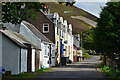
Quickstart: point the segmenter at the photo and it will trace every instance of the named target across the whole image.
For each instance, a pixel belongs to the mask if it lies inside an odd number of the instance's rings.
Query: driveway
[[[93,56],[93,58],[91,59],[87,59],[81,62],[77,62],[70,64],[65,65],[67,66],[56,67],[52,67],[52,70],[51,71],[40,74],[38,74],[38,78],[95,78],[97,79],[95,80],[99,80],[96,78],[101,78],[105,78],[103,74],[101,73],[99,68],[96,68],[96,66],[99,62],[100,64],[99,57],[97,56]]]

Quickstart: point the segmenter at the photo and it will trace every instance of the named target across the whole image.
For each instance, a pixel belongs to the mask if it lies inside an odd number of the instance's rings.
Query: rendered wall
[[[35,70],[35,49],[32,49],[32,72],[36,71]]]
[[[3,35],[2,38],[2,49],[3,53],[2,58],[3,56],[2,64],[3,62],[3,69],[4,67],[6,71],[11,71],[11,74],[19,74],[20,72],[19,68],[20,64],[19,66],[20,62],[19,64],[20,60],[19,62],[20,58],[20,47],[17,45],[12,41],[10,39]]]
[[[41,48],[41,39],[40,39],[34,34],[33,33],[33,32],[28,29],[23,23],[21,23],[20,28],[20,34],[21,34],[27,39],[32,42],[39,48]]]
[[[27,72],[27,49],[21,49],[21,72]]]

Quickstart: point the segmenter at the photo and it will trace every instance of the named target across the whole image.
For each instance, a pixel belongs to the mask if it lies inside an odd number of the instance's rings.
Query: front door
[[[60,39],[60,65],[61,63],[61,58],[64,57],[63,52],[63,48],[62,39]]]
[[[51,57],[51,62],[52,60],[51,65],[51,66],[55,66],[55,49],[53,45],[51,49],[53,49],[50,51],[52,51],[51,55],[52,53]]]
[[[44,51],[43,55],[44,53],[43,58],[43,66],[48,67],[49,67],[48,60],[49,62],[49,45],[44,45]]]

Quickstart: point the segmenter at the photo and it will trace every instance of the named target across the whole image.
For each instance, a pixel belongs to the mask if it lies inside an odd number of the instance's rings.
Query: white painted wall
[[[52,56],[51,57],[51,61],[52,61],[51,65],[49,64],[48,63],[49,57],[48,52],[49,54],[49,44],[47,44],[43,42],[41,44],[42,51],[40,53],[40,62],[41,62],[43,66],[48,67],[55,66],[55,45],[52,45],[51,52]]]
[[[21,49],[21,72],[27,72],[27,49]]]
[[[32,72],[36,71],[35,70],[35,49],[32,49]]]
[[[39,69],[41,69],[41,61],[39,61]],[[41,54],[41,51],[38,52]],[[40,58],[41,58],[40,54],[39,57]]]
[[[68,34],[68,46],[70,46],[70,54],[69,58],[72,62],[73,60],[73,36],[72,36]]]
[[[43,64],[43,59],[44,47],[44,43],[42,41],[41,45],[41,49],[42,49],[40,52],[40,57],[41,67]]]
[[[41,39],[36,36],[31,30],[30,31],[28,27],[27,29],[27,26],[22,23],[21,22],[20,29],[20,34],[21,34],[27,39],[33,43],[40,49],[41,49]]]
[[[74,61],[74,60],[73,56],[74,58],[73,51],[73,34],[72,36],[72,41],[71,45],[72,49],[72,55],[71,60]]]
[[[65,26],[65,39],[66,41],[68,36],[67,31],[68,25],[67,24],[67,20],[64,20],[63,26],[64,24]]]
[[[43,57],[43,65],[46,67],[50,67],[50,65],[48,63],[49,57],[48,52],[49,54],[49,47],[48,49],[49,45],[48,44],[44,44],[44,48]]]
[[[0,67],[2,67],[2,33],[0,31]],[[1,71],[0,74],[0,80],[2,76],[2,75]]]
[[[4,67],[6,71],[11,71],[11,74],[19,74],[20,72],[20,68],[19,70],[20,66],[19,68],[20,64],[20,60],[19,62],[20,58],[20,50],[21,50],[19,46],[17,45],[7,37],[3,35],[2,36],[2,52],[3,50],[2,59],[3,57],[2,63],[3,69]]]

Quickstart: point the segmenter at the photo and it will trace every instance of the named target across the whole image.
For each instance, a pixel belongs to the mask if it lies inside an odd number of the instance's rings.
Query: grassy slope
[[[94,20],[95,22],[97,18],[94,16],[86,12],[81,9],[78,8],[74,6],[70,7],[71,6],[65,6],[65,4],[60,4],[52,2],[46,4],[49,4],[50,8],[50,12],[53,13],[54,12],[58,12],[60,16],[64,17],[64,20],[68,20],[68,24],[69,23],[73,25],[73,33],[76,34],[76,33],[80,34],[82,31],[87,30],[89,29],[89,25],[84,22],[83,21],[71,18],[71,16],[84,16],[84,17]],[[71,11],[68,13],[64,13],[64,11]]]

